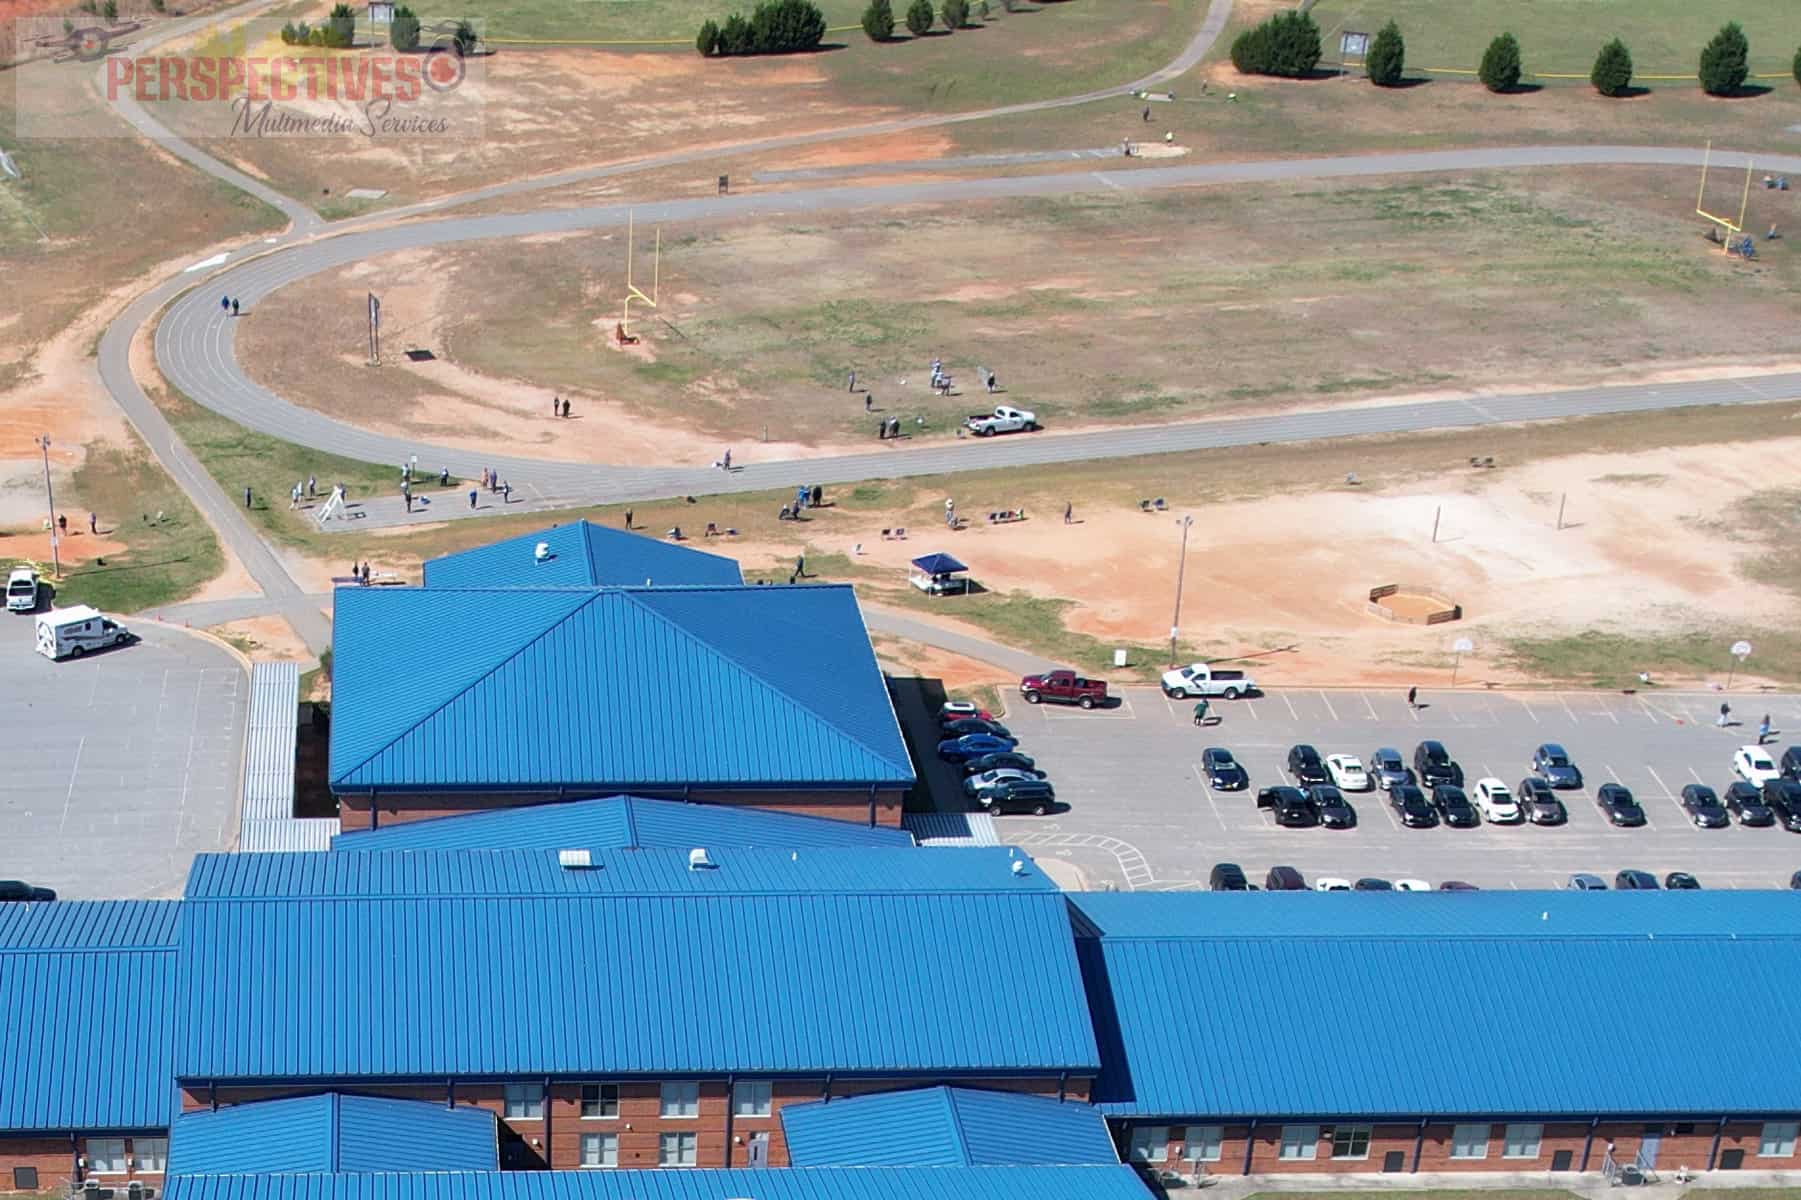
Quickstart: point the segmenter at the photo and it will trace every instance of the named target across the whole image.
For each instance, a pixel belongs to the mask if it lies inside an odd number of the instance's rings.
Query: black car
[[[1681,789],[1680,805],[1689,815],[1697,828],[1721,828],[1730,825],[1729,814],[1712,788],[1699,784],[1688,784]]]
[[[1762,799],[1775,821],[1790,831],[1801,832],[1801,782],[1783,778],[1766,782],[1763,786]]]
[[[1640,827],[1646,825],[1646,818],[1643,810],[1636,801],[1629,789],[1620,784],[1610,782],[1601,786],[1597,791],[1596,802],[1612,824],[1619,827]]]
[[[1006,768],[1015,769],[1034,774],[1040,778],[1045,778],[1046,772],[1035,768],[1035,762],[1030,756],[1013,751],[1005,751],[985,754],[967,760],[962,764],[965,775],[974,775],[990,770]]]
[[[1344,797],[1340,789],[1332,785],[1316,785],[1307,789],[1306,794],[1307,801],[1314,811],[1319,824],[1327,828],[1345,829],[1354,827],[1357,822],[1356,812]]]
[[[1432,805],[1438,811],[1444,824],[1453,828],[1473,828],[1480,824],[1480,817],[1460,786],[1449,784],[1439,784],[1433,788],[1431,796]]]
[[[1655,875],[1647,871],[1634,869],[1625,869],[1616,873],[1614,887],[1618,890],[1659,890],[1659,884]]]
[[[1249,883],[1241,867],[1237,863],[1223,862],[1214,865],[1210,874],[1209,882],[1210,890],[1217,892],[1224,891],[1249,891]]]
[[[1442,743],[1435,740],[1427,740],[1417,744],[1413,758],[1413,766],[1421,786],[1430,788],[1440,784],[1462,785],[1463,773],[1459,765],[1452,760]]]
[[[1392,883],[1388,880],[1374,877],[1366,877],[1357,879],[1352,887],[1354,891],[1394,891],[1395,889]]]
[[[1581,772],[1560,744],[1546,742],[1535,749],[1531,765],[1533,772],[1545,780],[1551,787],[1560,789],[1581,788],[1583,781]]]
[[[1789,883],[1790,890],[1801,890],[1801,869],[1792,874]]]
[[[1001,782],[982,795],[978,801],[990,813],[1025,812],[1038,816],[1047,814],[1055,802],[1054,787],[1042,779],[1014,779]]]
[[[33,886],[19,880],[0,880],[0,902],[50,902],[58,899],[55,891],[48,888]]]
[[[1779,769],[1784,777],[1801,781],[1801,746],[1789,746],[1783,753],[1778,763]]]
[[[1279,865],[1271,868],[1266,875],[1264,886],[1266,891],[1305,891],[1309,890],[1302,874],[1293,866]]]
[[[1454,880],[1447,880],[1440,883],[1438,890],[1456,892],[1480,890],[1477,886],[1464,881]]]
[[[1561,825],[1567,821],[1567,809],[1545,780],[1535,775],[1521,780],[1516,792],[1516,800],[1526,821],[1538,825]]]
[[[1300,789],[1284,785],[1262,788],[1257,795],[1257,808],[1270,810],[1278,826],[1298,828],[1312,827],[1318,823],[1318,814]]]
[[[974,717],[949,718],[941,723],[942,736],[946,738],[959,737],[971,734],[988,734],[1005,738],[1013,738],[1008,729],[998,722]]]
[[[1329,775],[1317,750],[1309,744],[1298,744],[1291,747],[1287,757],[1287,772],[1295,784],[1302,787],[1330,782]]]
[[[1735,780],[1725,789],[1724,804],[1728,811],[1738,818],[1740,825],[1750,827],[1766,827],[1774,824],[1775,816],[1764,803],[1762,794],[1756,785],[1743,780]]]
[[[1223,791],[1244,790],[1248,785],[1248,774],[1227,749],[1215,747],[1204,749],[1202,756],[1202,767],[1212,788]]]
[[[1664,888],[1670,890],[1701,890],[1701,886],[1697,878],[1689,872],[1669,872],[1664,879]]]
[[[1389,794],[1389,802],[1403,826],[1411,828],[1432,828],[1439,824],[1438,814],[1428,801],[1425,795],[1417,786],[1404,784],[1391,787]]]

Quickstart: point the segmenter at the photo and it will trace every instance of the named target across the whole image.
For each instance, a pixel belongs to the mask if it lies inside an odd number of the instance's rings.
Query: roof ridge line
[[[198,896],[185,901],[194,904],[289,903],[293,902],[324,903],[382,901],[429,901],[460,902],[537,900],[560,901],[590,901],[600,899],[738,899],[749,897],[905,896],[930,898],[973,896],[1059,897],[1059,893],[1040,889],[990,887],[950,889],[894,886],[868,889],[836,888],[828,891],[798,884],[780,889],[683,891],[647,890],[574,892],[415,893],[401,892],[336,892],[329,894],[298,892],[271,894]],[[170,946],[154,948],[173,953],[181,947]]]

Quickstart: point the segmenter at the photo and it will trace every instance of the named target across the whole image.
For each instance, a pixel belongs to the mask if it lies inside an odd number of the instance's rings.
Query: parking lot
[[[1724,792],[1736,747],[1756,741],[1756,725],[1766,712],[1773,718],[1772,751],[1801,741],[1801,696],[1732,695],[1734,726],[1716,728],[1720,694],[1420,692],[1418,711],[1409,710],[1404,692],[1289,690],[1211,706],[1222,721],[1203,729],[1192,725],[1193,701],[1169,700],[1153,688],[1126,689],[1112,709],[1090,711],[1025,703],[1012,695],[1004,721],[1054,782],[1062,810],[1044,817],[1003,816],[996,823],[1003,839],[1076,867],[1089,887],[1177,888],[1202,886],[1215,861],[1238,861],[1255,883],[1275,863],[1296,866],[1306,877],[1458,879],[1484,887],[1558,888],[1577,870],[1611,877],[1621,868],[1693,872],[1705,886],[1784,887],[1801,864],[1801,836],[1779,828],[1696,829],[1677,801],[1682,786],[1699,781]],[[1464,770],[1466,789],[1490,774],[1516,788],[1538,743],[1561,742],[1584,772],[1584,789],[1558,792],[1570,811],[1567,826],[1403,829],[1379,791],[1351,795],[1359,825],[1349,830],[1279,828],[1254,805],[1258,788],[1288,781],[1281,770],[1291,744],[1308,741],[1323,755],[1352,752],[1367,762],[1376,747],[1395,747],[1409,760],[1417,742],[1441,739]],[[1612,780],[1629,786],[1648,815],[1643,829],[1614,829],[1594,804],[1595,788]],[[1198,764],[1205,746],[1228,747],[1252,777],[1247,791],[1216,792],[1206,785]]]
[[[174,629],[130,621],[141,642],[56,663],[34,652],[30,618],[19,617],[0,624],[7,634],[0,642],[0,762],[0,876],[51,887],[66,898],[112,898],[178,895],[194,853],[225,848],[233,832],[247,681],[237,658],[210,641]]]

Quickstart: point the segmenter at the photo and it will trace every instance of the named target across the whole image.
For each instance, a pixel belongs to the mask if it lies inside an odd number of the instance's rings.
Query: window
[[[13,1171],[13,1187],[15,1191],[22,1192],[36,1191],[39,1187],[39,1176],[37,1167],[14,1166]]]
[[[582,1119],[608,1119],[617,1118],[619,1114],[619,1099],[618,1086],[611,1084],[590,1084],[582,1086],[580,1100],[580,1115]]]
[[[693,1133],[666,1133],[659,1136],[659,1165],[666,1167],[696,1166],[697,1135]]]
[[[1283,1125],[1279,1155],[1281,1160],[1314,1160],[1317,1156],[1317,1145],[1319,1138],[1319,1125]]]
[[[699,1082],[662,1083],[660,1095],[660,1115],[667,1118],[690,1118],[698,1116]]]
[[[735,1117],[769,1117],[772,1111],[772,1084],[765,1081],[744,1081],[733,1084],[733,1112]]]
[[[503,1116],[510,1119],[542,1120],[544,1115],[544,1089],[542,1084],[505,1084],[504,1089]]]
[[[1506,1126],[1503,1157],[1510,1159],[1537,1159],[1540,1155],[1540,1150],[1543,1126],[1537,1123],[1511,1123]]]
[[[136,1170],[143,1172],[158,1173],[165,1171],[168,1141],[167,1137],[138,1137],[133,1139],[132,1146]]]
[[[1371,1133],[1371,1125],[1341,1125],[1334,1128],[1331,1155],[1332,1159],[1367,1159],[1369,1154],[1369,1145]]]
[[[1455,1159],[1479,1160],[1487,1158],[1490,1127],[1486,1122],[1481,1124],[1458,1124],[1454,1126],[1450,1158]]]
[[[1793,1121],[1783,1122],[1764,1122],[1758,1153],[1760,1157],[1790,1157],[1794,1156],[1798,1127],[1798,1123]]]
[[[609,1168],[618,1166],[618,1139],[616,1134],[583,1134],[580,1138],[580,1160],[579,1165],[583,1168]]]
[[[1168,1126],[1140,1126],[1132,1128],[1129,1155],[1133,1162],[1167,1162],[1170,1130]]]
[[[91,1173],[124,1173],[126,1169],[124,1138],[89,1138],[86,1143],[87,1170]]]
[[[1224,1127],[1216,1126],[1191,1126],[1179,1131],[1178,1141],[1182,1143],[1180,1156],[1183,1161],[1212,1162],[1220,1161]]]

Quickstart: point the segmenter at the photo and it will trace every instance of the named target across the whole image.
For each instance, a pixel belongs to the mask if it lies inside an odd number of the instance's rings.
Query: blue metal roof
[[[331,849],[341,852],[443,849],[520,849],[694,847],[909,847],[915,842],[906,830],[852,821],[725,805],[614,796],[602,798],[485,811],[427,820],[405,822],[334,836]]]
[[[6,1003],[0,1029],[0,1132],[139,1130],[166,1126],[177,1108],[172,1076],[176,971],[174,941],[180,904],[166,901],[63,902],[0,905],[0,996]]]
[[[742,787],[907,787],[914,781],[912,766],[853,592],[845,585],[796,588],[753,587],[589,590],[345,589],[336,593],[331,781],[337,790],[470,788],[652,790],[689,784]]]
[[[552,527],[426,561],[423,568],[426,587],[590,587],[619,586],[738,585],[744,582],[738,562],[729,558],[581,520]],[[538,544],[547,545],[549,555],[541,560],[535,555]]]
[[[1150,1200],[1134,1169],[1124,1166],[1069,1167],[817,1168],[812,1169],[512,1171],[484,1173],[383,1175],[234,1175],[173,1177],[167,1182],[166,1200],[731,1200],[893,1200],[897,1197],[929,1197],[933,1200]]]
[[[1728,1115],[1801,1110],[1801,1047],[1750,1015],[1781,1011],[1801,988],[1801,894],[1712,890],[1700,893],[1168,894],[1072,895],[1082,926],[1101,933],[1078,944],[1105,1066],[1092,1091],[1097,1106],[1113,1115],[1180,1118]]]
[[[176,1076],[182,1080],[352,1080],[751,1073],[998,1075],[1099,1069],[1063,896],[1031,886],[1011,891],[1011,873],[999,891],[783,892],[779,893],[473,896],[387,899],[306,894],[306,899],[190,900],[183,918]],[[335,871],[415,855],[317,855]],[[395,1019],[346,1020],[374,1005]],[[993,1012],[1029,1014],[1029,1020],[970,1019]],[[257,864],[308,856],[257,855]],[[948,853],[864,851],[867,855]]]
[[[190,900],[287,897],[360,898],[448,898],[529,896],[594,898],[673,895],[952,893],[1056,893],[1056,886],[1023,851],[1011,847],[879,848],[846,855],[831,848],[788,850],[707,847],[711,868],[691,869],[688,849],[590,850],[588,867],[563,868],[556,852],[536,850],[427,850],[388,854],[310,852],[197,855],[185,893]]]
[[[798,1167],[859,1166],[1029,1166],[1118,1164],[1118,1156],[1101,1112],[1086,1104],[1018,1093],[975,1090],[942,1086],[786,1106],[780,1112],[791,1165]]]
[[[497,1171],[499,1167],[496,1117],[482,1108],[351,1094],[326,1093],[263,1101],[181,1114],[172,1125],[168,1164],[169,1175],[377,1172]]]

